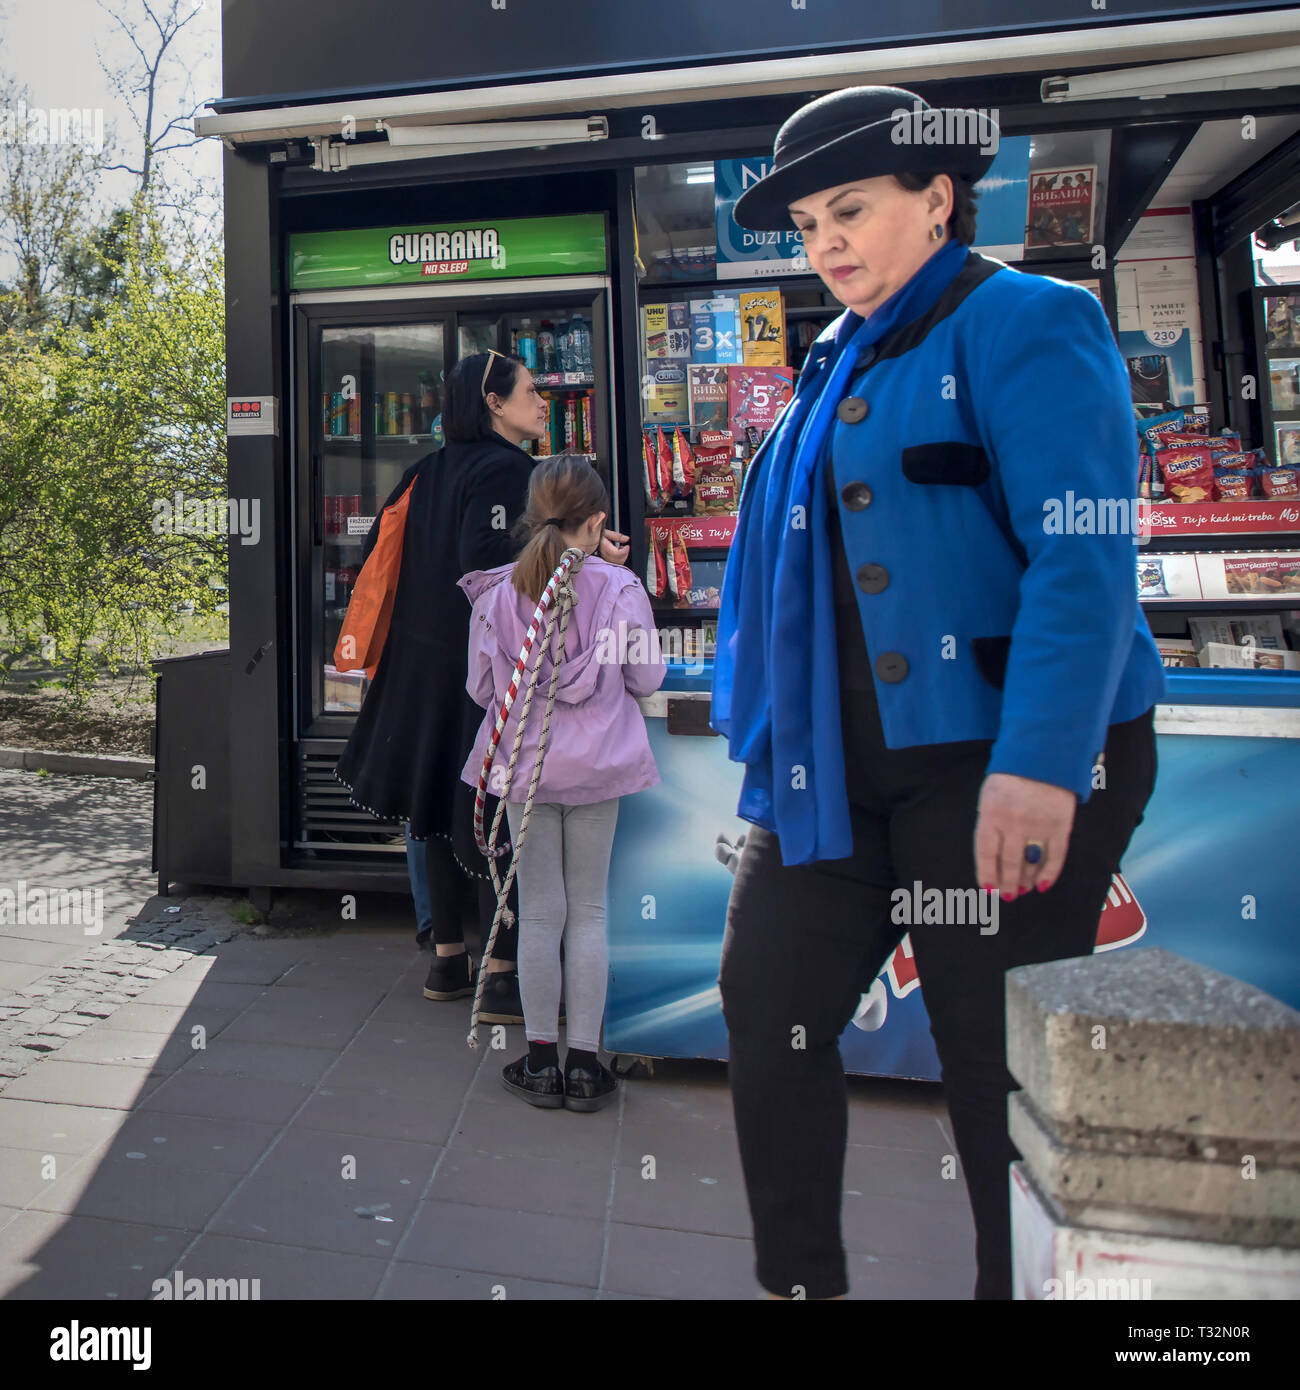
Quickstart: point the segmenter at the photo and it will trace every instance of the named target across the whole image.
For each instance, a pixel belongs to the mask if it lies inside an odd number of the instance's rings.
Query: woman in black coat
[[[436,953],[425,990],[426,997],[450,1000],[473,992],[474,980],[462,933],[456,864],[479,882],[480,923],[484,942],[496,908],[490,878],[473,839],[473,790],[459,780],[483,714],[465,690],[470,609],[456,583],[464,573],[511,563],[519,547],[511,532],[524,509],[534,459],[520,447],[523,440],[541,438],[547,427],[549,410],[522,361],[492,352],[462,358],[447,375],[443,423],[446,445],[409,468],[383,506],[392,506],[415,478],[406,519],[400,575],[387,639],[377,672],[334,775],[348,788],[352,802],[383,818],[407,821],[408,841],[424,841]],[[480,1018],[489,1022],[523,1022],[515,972],[517,927],[499,929]],[[381,516],[377,516],[366,541],[365,558],[376,543]],[[423,885],[413,863],[412,884],[418,902]],[[489,798],[488,824],[495,810],[495,798]]]

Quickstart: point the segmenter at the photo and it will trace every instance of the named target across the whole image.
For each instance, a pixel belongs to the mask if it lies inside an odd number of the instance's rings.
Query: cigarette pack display
[[[698,363],[737,363],[742,361],[739,307],[736,299],[730,295],[710,299],[689,300],[690,333],[690,359]]]
[[[764,291],[741,293],[740,298],[741,342],[744,365],[786,366],[785,326],[783,296],[778,288]]]
[[[689,366],[690,424],[698,430],[727,430],[729,416],[729,397],[728,370],[725,365],[699,364],[693,363]]]

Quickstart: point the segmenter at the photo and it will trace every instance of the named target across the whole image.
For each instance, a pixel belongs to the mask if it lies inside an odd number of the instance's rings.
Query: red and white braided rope
[[[586,558],[582,549],[566,549],[535,610],[490,739],[476,789],[474,813],[476,844],[487,858],[498,905],[484,949],[473,1001],[470,1032],[466,1040],[472,1048],[477,1048],[477,1027],[482,995],[498,930],[503,920],[512,916],[506,905],[517,870],[543,762],[572,602],[571,573]],[[547,701],[534,764],[510,866],[504,880],[498,874],[496,860],[511,848],[496,842],[541,667],[541,652],[529,678],[505,777],[489,837],[485,837],[483,827],[486,790],[495,755],[543,620],[547,620],[541,650],[548,648],[557,618],[552,606],[557,595],[562,595],[559,640],[547,693]]]

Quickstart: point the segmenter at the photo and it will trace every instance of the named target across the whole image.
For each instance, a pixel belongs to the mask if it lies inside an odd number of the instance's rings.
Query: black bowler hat
[[[857,179],[907,172],[960,174],[975,182],[988,172],[996,153],[999,129],[987,112],[931,107],[912,91],[886,86],[848,88],[819,98],[799,109],[777,132],[771,172],[744,192],[735,205],[734,216],[739,225],[754,230],[788,230],[792,224],[787,206],[801,197]]]

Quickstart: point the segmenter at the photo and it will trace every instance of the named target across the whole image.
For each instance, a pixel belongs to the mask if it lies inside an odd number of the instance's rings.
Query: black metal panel
[[[1113,262],[1124,242],[1143,214],[1199,128],[1195,123],[1119,126],[1112,131],[1107,192],[1104,243],[1109,261]]]
[[[287,643],[289,624],[286,509],[287,405],[283,388],[276,250],[278,242],[275,166],[228,151],[225,155],[226,375],[229,395],[274,396],[281,402],[281,436],[257,435],[229,438],[227,445],[229,496],[257,503],[261,521],[260,543],[246,546],[233,536],[229,551],[231,677],[228,715],[231,761],[237,772],[232,785],[231,869],[237,883],[269,882],[265,875],[279,868],[287,827],[285,814],[288,770],[278,753],[288,684]]]
[[[1214,253],[1220,255],[1238,243],[1249,239],[1257,229],[1300,201],[1300,132],[1289,138],[1219,191],[1211,201]]]
[[[1087,29],[1143,20],[1284,9],[1291,0],[1112,0],[1102,9],[1078,0],[888,0],[835,5],[772,0],[659,0],[651,8],[614,0],[395,0],[368,9],[340,0],[223,0],[223,110],[270,100],[304,100],[319,96],[465,88],[539,77],[563,77],[742,59],[782,57],[939,40],[982,39],[998,34]]]
[[[1219,288],[1211,246],[1211,217],[1208,203],[1192,202],[1194,246],[1202,341],[1202,355],[1212,428],[1230,427],[1228,403],[1222,351],[1223,335]]]
[[[1257,346],[1264,338],[1257,332],[1254,259],[1249,241],[1240,239],[1218,258],[1221,312],[1223,323],[1222,356],[1226,388],[1226,402],[1229,425],[1239,431],[1248,446],[1272,445],[1272,441],[1265,439],[1260,396],[1268,387],[1266,364]]]
[[[154,662],[156,672],[154,849],[153,860],[162,894],[171,882],[221,885],[231,882],[231,846],[232,774],[227,717],[232,664],[228,652],[215,652]]]

